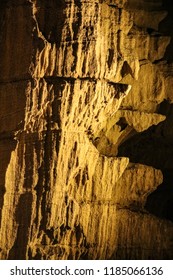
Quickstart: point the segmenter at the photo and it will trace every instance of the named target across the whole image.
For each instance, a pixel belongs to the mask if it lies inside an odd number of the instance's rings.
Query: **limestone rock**
[[[173,98],[172,92],[173,74],[172,67],[173,59],[169,51],[172,35],[164,21],[169,15],[169,6],[162,1],[128,0],[58,0],[43,1],[37,0],[4,0],[0,14],[0,188],[0,259],[169,259],[173,258],[172,238],[173,230],[172,215],[164,216],[164,205],[160,214],[150,206],[149,198],[157,190],[158,186],[166,183],[165,168],[172,169],[172,121],[173,111],[171,105]],[[155,152],[152,143],[157,143]],[[162,148],[158,154],[160,143]]]

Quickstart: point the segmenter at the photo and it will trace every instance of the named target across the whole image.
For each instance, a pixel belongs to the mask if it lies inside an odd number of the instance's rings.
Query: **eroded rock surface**
[[[173,22],[168,12],[169,2],[156,1],[106,0],[53,0],[49,1],[32,0],[4,1],[1,10],[0,40],[0,175],[0,219],[1,223],[0,240],[0,259],[173,259],[173,220],[171,215],[163,216],[166,197],[159,213],[156,206],[162,199],[158,194],[154,203],[148,198],[155,196],[158,186],[165,183],[164,169],[172,169],[172,112],[173,58],[169,51],[173,39],[167,23]],[[154,150],[162,143],[159,153]],[[166,162],[165,150],[168,156]]]

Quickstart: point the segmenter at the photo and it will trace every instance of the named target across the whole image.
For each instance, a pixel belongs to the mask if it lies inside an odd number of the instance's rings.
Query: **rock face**
[[[170,24],[173,24],[172,13],[173,9],[171,1],[151,0],[49,0],[11,0],[4,1],[0,13],[0,182],[0,231],[0,259],[173,259],[173,190],[172,186],[173,158],[173,57],[171,52],[172,36]]]

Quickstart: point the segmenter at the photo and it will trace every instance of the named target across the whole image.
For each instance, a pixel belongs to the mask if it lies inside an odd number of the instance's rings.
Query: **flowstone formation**
[[[173,57],[171,52],[172,40],[170,24],[173,24],[171,2],[167,1],[123,0],[10,0],[4,1],[0,13],[0,182],[1,191],[0,204],[0,259],[9,259],[167,259],[173,258],[173,218],[172,213],[173,191],[171,184],[171,175],[173,155],[172,139],[173,99]]]

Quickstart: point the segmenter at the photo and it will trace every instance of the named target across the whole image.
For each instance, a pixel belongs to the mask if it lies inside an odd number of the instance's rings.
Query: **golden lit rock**
[[[47,1],[33,0],[4,0],[0,14],[0,142],[0,259],[171,259],[173,255],[172,241],[173,229],[173,217],[172,212],[173,192],[170,185],[173,155],[172,141],[173,135],[173,109],[172,105],[173,99],[172,89],[173,81],[173,58],[170,49],[172,45],[172,34],[168,27],[170,20],[170,6],[162,1],[100,0],[56,0]],[[157,204],[162,206],[158,212]],[[158,194],[163,191],[163,196]]]

